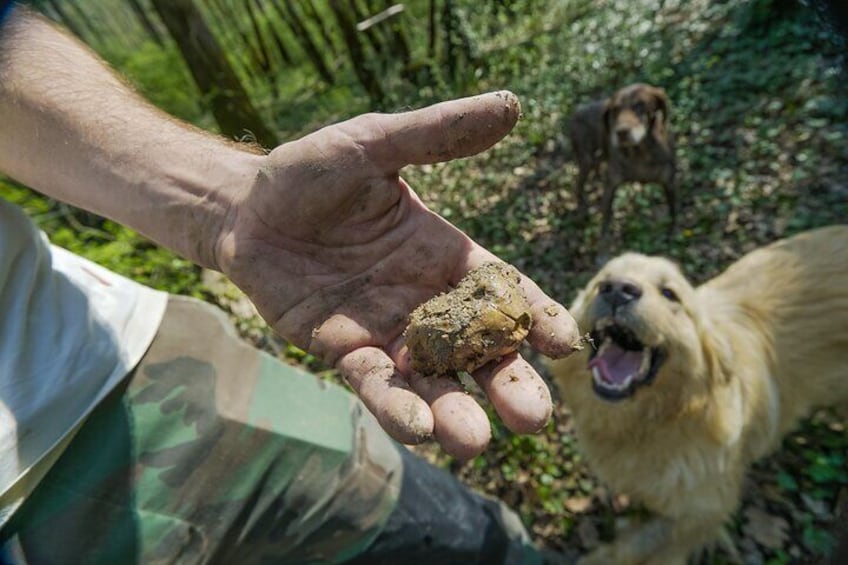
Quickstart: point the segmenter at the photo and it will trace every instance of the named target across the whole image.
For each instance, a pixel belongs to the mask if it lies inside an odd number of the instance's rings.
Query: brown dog
[[[672,136],[668,126],[670,103],[664,89],[637,82],[619,90],[606,100],[595,101],[578,107],[569,123],[569,135],[579,170],[577,182],[577,198],[580,209],[585,210],[585,185],[591,173],[598,175],[602,161],[607,162],[602,201],[602,236],[608,233],[615,190],[622,183],[631,181],[660,183],[663,187],[669,208],[671,221],[670,233],[676,229],[677,204],[676,161]]]
[[[744,472],[751,463],[779,446],[782,436],[814,408],[848,402],[848,225],[811,231],[752,252],[733,264],[725,273],[694,289],[671,261],[629,253],[610,261],[579,295],[571,311],[583,328],[590,330],[597,348],[550,364],[560,390],[573,415],[578,441],[593,471],[615,491],[630,494],[658,516],[584,558],[587,563],[644,564],[684,563],[690,553],[716,538],[739,503]]]

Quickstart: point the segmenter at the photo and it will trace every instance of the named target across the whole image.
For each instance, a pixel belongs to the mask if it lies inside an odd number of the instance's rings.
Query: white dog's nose
[[[599,288],[599,296],[615,308],[625,304],[638,299],[642,296],[642,288],[636,283],[627,279],[610,279],[600,283]]]

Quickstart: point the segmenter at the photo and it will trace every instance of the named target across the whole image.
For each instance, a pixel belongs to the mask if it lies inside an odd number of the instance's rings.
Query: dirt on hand
[[[470,271],[452,291],[437,296],[422,304],[412,312],[405,336],[413,369],[424,375],[450,375],[462,371],[470,372],[517,349],[528,334],[532,324],[530,308],[520,284],[520,274],[514,267],[503,263],[490,262]]]

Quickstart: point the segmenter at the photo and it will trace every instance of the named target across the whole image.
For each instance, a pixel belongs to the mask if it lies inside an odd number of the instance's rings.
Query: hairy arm
[[[0,34],[0,170],[22,183],[48,195],[115,220],[205,266],[216,268],[213,245],[236,190],[251,183],[263,158],[176,120],[144,102],[82,44],[26,9],[14,9]]]
[[[178,122],[150,107],[113,75],[90,51],[40,18],[21,9],[5,24],[0,42],[0,170],[43,193],[116,220],[204,266],[221,270],[246,292],[264,318],[281,335],[337,367],[387,431],[403,443],[417,443],[433,435],[452,454],[467,459],[483,450],[491,437],[488,417],[451,375],[425,378],[410,371],[403,333],[410,311],[430,297],[450,289],[471,269],[497,258],[427,208],[398,173],[406,165],[440,162],[481,153],[509,133],[521,113],[517,98],[505,91],[450,101],[401,114],[367,114],[327,127],[259,156]],[[481,369],[474,375],[509,428],[520,433],[535,432],[545,425],[553,408],[546,383],[520,355],[514,354]],[[535,320],[527,341],[542,353],[556,357],[570,353],[580,337],[572,317],[526,277],[521,280]]]

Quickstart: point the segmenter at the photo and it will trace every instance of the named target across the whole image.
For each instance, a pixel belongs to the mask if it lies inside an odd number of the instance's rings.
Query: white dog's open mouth
[[[598,324],[591,335],[597,349],[591,353],[588,368],[592,371],[594,391],[601,397],[608,400],[619,400],[631,396],[639,386],[650,383],[656,375],[658,369],[666,356],[660,348],[651,348],[644,345],[631,330],[614,322],[608,321],[603,324]]]

